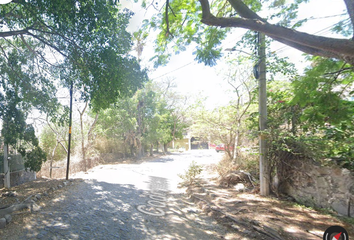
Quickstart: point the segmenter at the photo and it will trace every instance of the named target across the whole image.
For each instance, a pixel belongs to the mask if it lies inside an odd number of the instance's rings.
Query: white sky
[[[217,73],[224,71],[222,61],[215,67],[207,67],[194,61],[195,56],[192,55],[192,48],[173,57],[167,65],[154,70],[149,73],[150,79],[161,80],[168,78],[174,78],[180,92],[186,94],[190,94],[198,96],[207,96],[209,100],[207,103],[213,105],[219,105],[226,104],[232,98],[232,94],[227,90],[230,90],[222,75]],[[326,18],[321,17],[331,16],[344,13],[345,7],[343,0],[309,0],[311,1],[299,10],[299,17],[304,18],[311,17],[320,19],[309,21],[302,27],[298,30],[310,33],[315,33],[319,35],[330,36],[329,27],[336,23],[338,19],[334,17]],[[276,43],[272,45],[272,51],[276,51],[281,57],[289,57],[290,61],[293,62],[300,71],[307,65],[302,56],[302,52],[298,51],[280,43]],[[132,19],[130,24],[129,31],[133,32],[138,30],[143,19],[148,19],[151,15],[152,9],[147,12],[143,9],[141,9],[139,3],[134,3],[125,0],[120,2],[126,7],[132,10],[135,14]],[[153,45],[150,41],[144,49],[142,60],[143,65],[148,66],[152,64],[148,61],[153,55]],[[222,46],[224,49],[233,47],[233,45],[242,34],[242,30],[237,28],[237,33],[233,34],[232,37],[227,38]]]

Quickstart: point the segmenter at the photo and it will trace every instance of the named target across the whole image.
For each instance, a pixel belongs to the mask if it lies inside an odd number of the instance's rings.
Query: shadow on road
[[[206,218],[201,220],[196,212],[191,212],[188,210],[190,206],[183,205],[178,194],[172,195],[165,191],[160,191],[155,197],[151,197],[152,193],[168,187],[168,183],[166,179],[155,177],[149,177],[149,184],[152,191],[141,190],[130,184],[117,184],[94,180],[86,180],[77,184],[50,201],[38,212],[30,215],[22,227],[23,229],[13,239],[130,239],[220,239],[215,229],[215,222]],[[141,205],[147,205],[151,202],[153,207],[162,209],[165,214],[162,216],[153,216],[138,211],[137,207]],[[166,198],[162,197],[164,193]]]

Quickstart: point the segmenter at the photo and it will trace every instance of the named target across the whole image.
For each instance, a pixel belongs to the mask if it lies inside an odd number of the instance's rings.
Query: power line
[[[330,31],[329,29],[333,28],[333,27],[338,23],[334,24],[330,26],[324,28],[316,32],[312,33],[313,34],[326,33]],[[279,53],[285,51],[285,49],[290,48],[292,47],[286,45],[282,47],[281,47],[278,49],[272,52],[276,52]],[[346,21],[348,21],[351,19],[346,19]]]
[[[193,63],[195,61],[192,61],[178,68],[168,72],[159,76],[155,78],[152,79],[155,80],[159,78],[163,77],[170,74],[183,68]]]

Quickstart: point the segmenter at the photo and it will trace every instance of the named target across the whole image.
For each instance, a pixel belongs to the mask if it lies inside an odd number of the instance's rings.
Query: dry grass
[[[259,175],[259,156],[255,154],[245,153],[241,152],[236,160],[231,159],[225,154],[220,162],[216,165],[214,170],[217,171],[217,172],[220,177],[224,177],[230,173],[238,170],[242,170],[250,173],[252,176],[257,178]]]
[[[64,160],[53,162],[52,178],[66,178],[67,159],[62,159]],[[73,156],[70,161],[70,174],[73,174],[82,171],[84,171],[84,165],[83,160],[76,156]],[[47,161],[47,162],[43,164],[41,169],[42,170],[37,173],[37,177],[42,177],[49,178],[50,176],[50,161]],[[88,170],[100,164],[101,162],[100,158],[98,157],[92,157],[94,158],[90,158],[86,159],[86,170]]]

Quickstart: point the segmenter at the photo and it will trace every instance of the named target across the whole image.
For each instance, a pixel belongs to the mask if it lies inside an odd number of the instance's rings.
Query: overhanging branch
[[[350,40],[329,38],[325,37],[312,35],[283,27],[271,24],[257,20],[241,18],[217,18],[210,14],[208,18],[203,18],[202,22],[207,25],[211,26],[228,27],[238,27],[256,31],[262,32],[276,40],[310,54],[328,57],[338,58],[343,55],[346,56],[354,56],[354,42]]]
[[[330,38],[313,35],[276,25],[269,24],[254,12],[247,7],[241,0],[228,0],[233,7],[241,17],[235,18],[215,17],[210,11],[209,0],[199,0],[202,8],[202,18],[201,22],[209,26],[228,27],[237,27],[262,32],[275,40],[297,49],[308,54],[326,57],[328,58],[347,59],[351,61],[354,59],[354,42],[351,40]],[[354,0],[345,0],[352,3]]]
[[[14,31],[0,32],[0,37],[6,38],[7,37],[15,36],[19,35],[28,34],[28,28],[26,28],[26,29]]]

